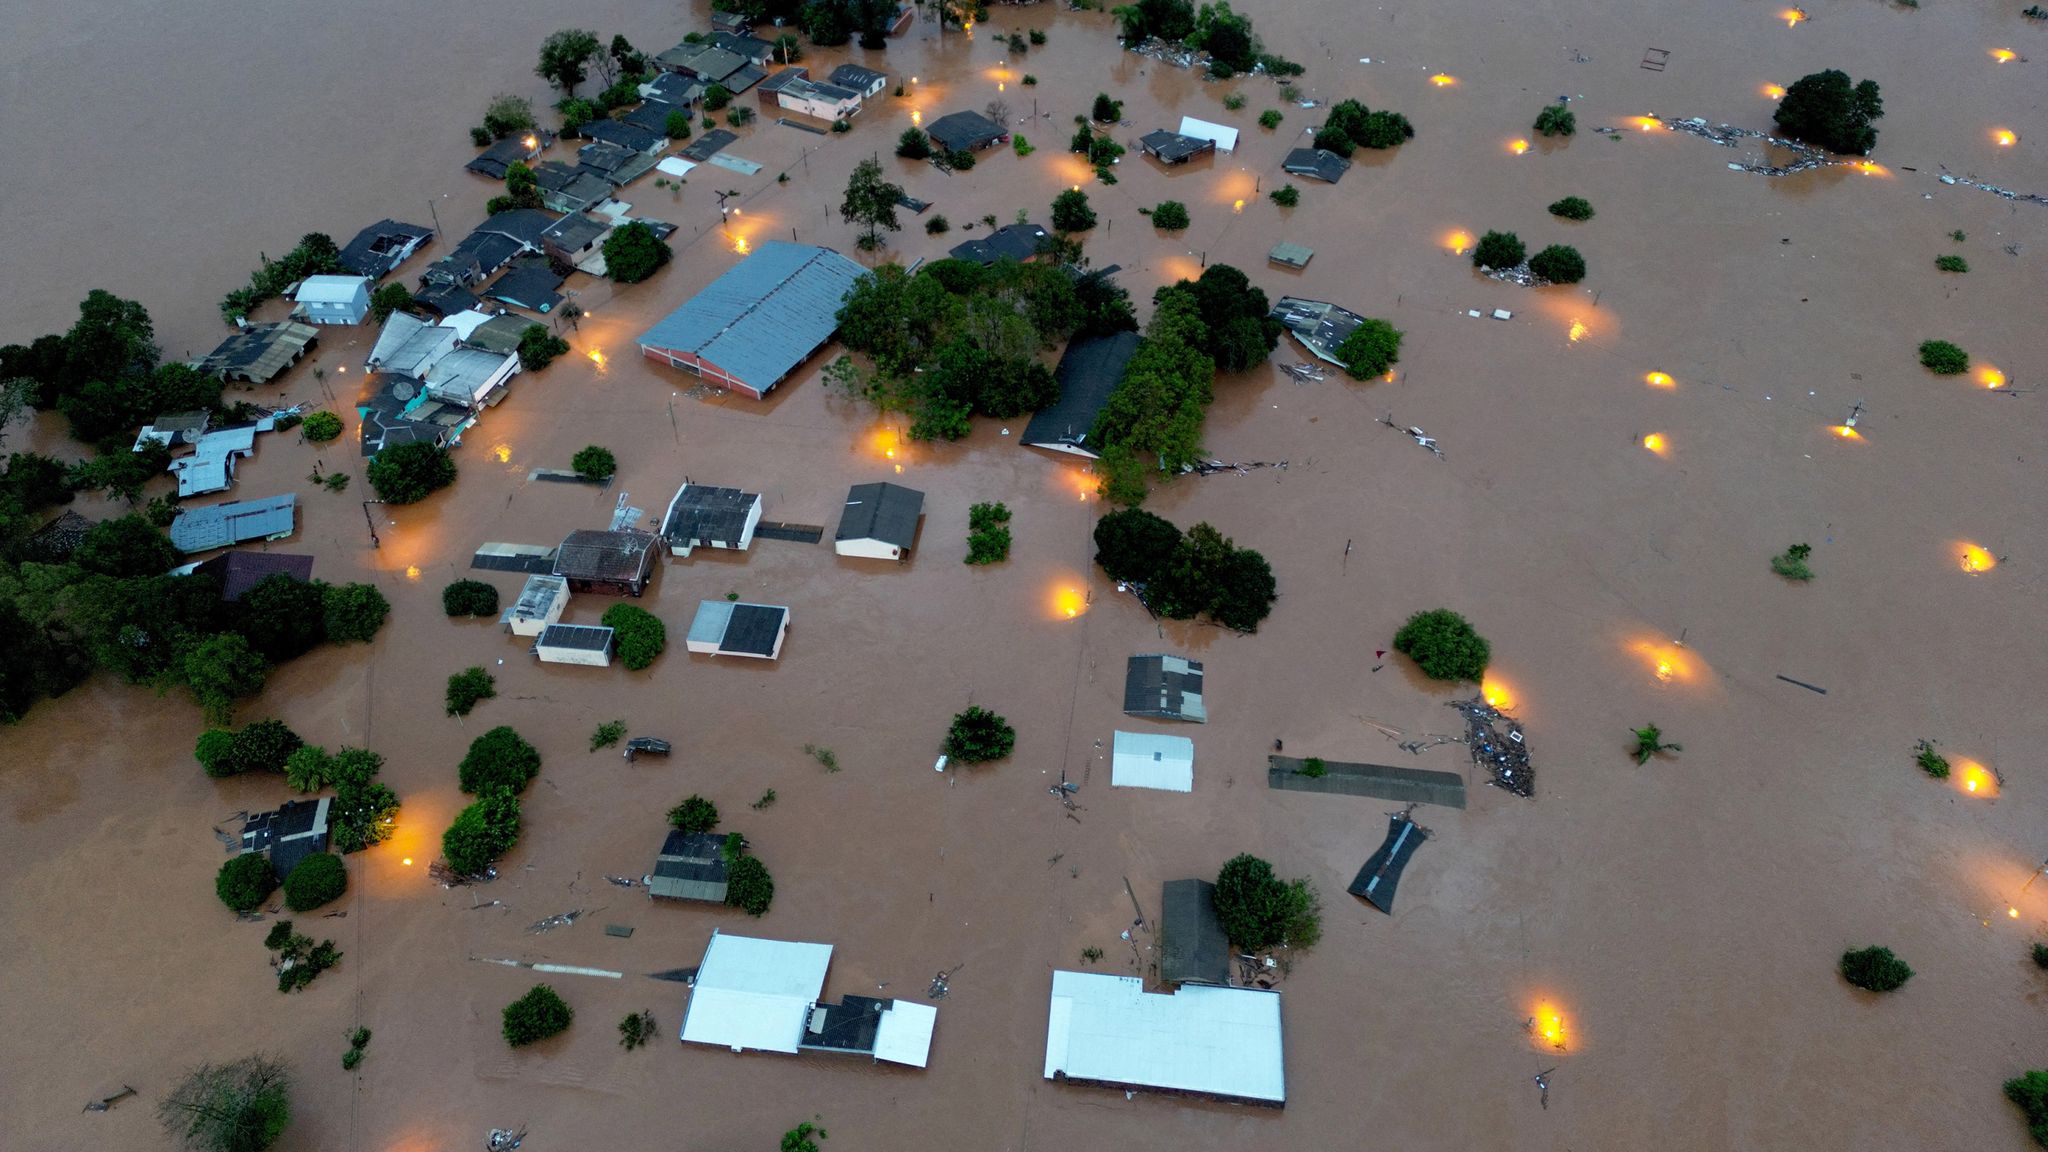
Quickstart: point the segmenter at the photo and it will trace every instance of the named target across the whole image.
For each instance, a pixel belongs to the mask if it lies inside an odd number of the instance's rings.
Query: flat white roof
[[[878,1026],[873,1054],[874,1059],[922,1068],[927,1066],[930,1047],[936,1021],[936,1006],[898,999],[882,1014]]]
[[[1213,141],[1220,152],[1234,152],[1239,136],[1239,129],[1190,117],[1184,116],[1178,130],[1181,135]]]
[[[680,1040],[741,1050],[750,1049],[795,1054],[804,1033],[810,1009],[822,990],[832,950],[830,945],[742,937],[714,931],[699,969],[682,1024]]]
[[[1122,1086],[1183,1091],[1278,1105],[1285,1102],[1284,1063],[1279,993],[1264,990],[1184,985],[1176,993],[1146,993],[1139,978],[1056,970],[1053,974],[1044,1075]]]
[[[1113,735],[1112,786],[1148,788],[1184,792],[1192,791],[1194,750],[1192,740],[1185,737],[1117,730]]]

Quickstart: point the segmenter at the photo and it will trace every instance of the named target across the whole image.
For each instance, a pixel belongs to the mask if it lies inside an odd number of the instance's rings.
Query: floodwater
[[[188,756],[199,713],[182,698],[96,681],[1,734],[0,1144],[19,1150],[162,1147],[150,1108],[188,1064],[268,1049],[298,1069],[289,1150],[472,1147],[491,1126],[529,1128],[529,1148],[758,1148],[815,1114],[838,1149],[1182,1147],[2021,1149],[2027,1140],[1998,1083],[2042,1062],[2042,979],[2024,953],[2048,922],[2048,886],[2024,887],[2042,845],[2042,676],[2040,301],[2048,210],[1934,180],[1940,166],[2021,191],[2048,190],[2040,64],[1987,55],[2039,36],[2010,5],[1899,7],[1828,0],[1792,29],[1767,5],[1355,5],[1246,3],[1268,45],[1309,65],[1305,91],[1404,110],[1421,134],[1283,213],[1264,200],[1310,111],[1261,132],[1271,82],[1211,83],[1115,48],[1108,16],[1003,8],[971,38],[920,24],[885,55],[916,96],[876,100],[844,138],[757,124],[730,151],[766,165],[754,178],[706,168],[679,194],[636,186],[640,209],[680,224],[676,263],[644,286],[574,283],[589,310],[570,358],[529,377],[467,437],[454,489],[366,524],[356,451],[270,438],[240,473],[238,493],[301,492],[301,549],[327,580],[374,579],[395,607],[375,644],[316,652],[282,669],[241,719],[278,715],[314,742],[376,747],[405,803],[397,839],[352,862],[346,918],[311,920],[347,957],[304,994],[276,994],[255,925],[234,923],[211,896],[216,824],[284,798],[277,780],[206,781]],[[1257,636],[1153,621],[1090,568],[1091,478],[982,424],[967,442],[884,451],[890,429],[805,375],[764,403],[686,396],[688,380],[634,358],[634,335],[763,239],[853,245],[835,210],[846,171],[870,152],[956,229],[933,239],[908,217],[891,253],[931,258],[985,212],[1005,219],[1085,180],[1104,221],[1087,246],[1141,297],[1211,260],[1238,264],[1269,293],[1332,299],[1407,331],[1394,382],[1295,384],[1270,367],[1219,383],[1206,438],[1217,457],[1291,466],[1173,483],[1151,505],[1183,525],[1203,518],[1272,560],[1282,598]],[[372,1],[343,9],[23,0],[0,41],[0,202],[16,225],[1,339],[61,328],[89,287],[141,298],[171,356],[218,340],[217,296],[303,233],[432,214],[459,238],[492,190],[465,172],[465,129],[495,90],[542,94],[530,59],[564,12]],[[1154,936],[1118,937],[1171,877],[1208,874],[1244,850],[1322,888],[1326,937],[1284,980],[1289,1105],[1281,1113],[1057,1085],[1039,1079],[1050,972],[1102,947],[1101,971],[1144,971]],[[775,542],[664,566],[648,599],[676,643],[647,673],[539,666],[495,626],[444,620],[435,594],[483,541],[551,542],[629,502],[658,510],[684,476],[763,491],[770,519],[831,524],[847,483],[889,477],[928,492],[921,547],[905,567],[837,561],[823,548]],[[1449,692],[1376,655],[1408,612],[1443,604],[1474,619],[1537,752],[1534,802],[1474,785],[1469,809],[1417,812],[1436,835],[1414,858],[1391,919],[1342,893],[1393,805],[1265,790],[1267,750],[1467,770],[1456,744],[1411,758],[1380,732],[1456,733]],[[684,990],[644,974],[696,963],[712,927],[836,945],[828,992],[919,996],[936,970],[955,969],[927,1071],[656,1045],[625,1053],[612,1022],[645,1007],[674,1035]],[[1726,170],[1735,153],[1628,123],[1644,112],[1768,127],[1767,85],[1833,65],[1884,85],[1880,176],[1836,169],[1777,182]],[[1109,789],[1106,766],[1126,655],[1182,650],[1207,662],[1210,706],[1191,796]],[[467,738],[510,722],[544,751],[522,839],[493,885],[447,891],[427,879]],[[656,907],[602,879],[648,870],[667,806],[693,791],[712,797],[778,878],[776,905],[759,923],[711,908]],[[1109,189],[1058,148],[1101,88],[1126,100],[1126,141],[1185,112],[1243,126],[1241,150],[1165,174],[1132,151]],[[901,126],[999,96],[1040,151],[949,176],[887,157]],[[1582,248],[1592,272],[1579,288],[1522,289],[1477,278],[1445,238],[1498,226]],[[679,642],[697,600],[729,593],[793,608],[779,664],[688,657]],[[513,1053],[498,1039],[498,1009],[533,981],[481,957],[597,966],[624,978],[554,977],[579,1019],[563,1038]],[[946,717],[970,701],[1003,711],[1021,732],[1010,761],[952,776],[929,770]],[[338,330],[268,398],[347,403],[371,332]],[[1845,946],[1889,944],[1920,974],[1882,1002],[1847,989],[1831,969]],[[658,51],[691,27],[689,15],[599,0],[573,19]],[[998,498],[1015,510],[1013,559],[986,571],[960,566],[968,505]],[[1995,800],[1919,777],[1909,751],[1922,736],[2006,776]],[[2006,371],[2011,396],[1918,369],[1912,349],[1939,335]],[[595,441],[622,461],[612,492],[526,480]],[[590,729],[612,717],[677,744],[666,763],[586,751]],[[496,673],[500,695],[462,723],[441,715],[442,678],[474,662]],[[1572,94],[1580,135],[1512,154],[1541,103]],[[1629,729],[1653,721],[1685,750],[1638,769],[1624,754]],[[1811,585],[1773,578],[1766,558],[1797,540],[1813,544]],[[1135,209],[1171,197],[1191,208],[1185,235],[1157,235]],[[1006,65],[995,27],[1045,27],[1050,43]],[[1264,264],[1282,238],[1318,250],[1304,273]],[[1554,221],[1542,206],[1569,193],[1594,201],[1590,223]],[[1388,415],[1440,439],[1442,462],[1377,421]],[[355,1075],[338,1062],[356,1024],[376,1034]],[[340,496],[303,480],[316,462],[356,477]],[[101,1116],[77,1107],[126,1083],[142,1096]],[[1071,818],[1046,791],[1063,770],[1083,785]],[[1957,560],[1966,540],[2006,560],[1974,577]],[[713,187],[743,193],[731,233],[719,230]],[[1535,1015],[1560,1017],[1565,1052],[1523,1030]],[[575,908],[581,923],[536,937],[527,924]],[[1973,271],[1941,277],[1932,258],[1955,249]],[[1860,401],[1859,441],[1830,433]]]

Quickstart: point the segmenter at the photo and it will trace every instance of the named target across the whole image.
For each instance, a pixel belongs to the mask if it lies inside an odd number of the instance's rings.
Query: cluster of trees
[[[458,717],[469,715],[476,704],[495,697],[495,680],[483,666],[471,666],[448,677],[445,694],[445,710],[447,715]]]
[[[304,989],[322,972],[337,965],[343,955],[331,939],[322,940],[316,945],[310,936],[294,931],[292,921],[282,920],[273,924],[265,939],[265,947],[277,955],[272,965],[276,968],[279,991],[285,993]]]
[[[310,911],[340,897],[347,889],[346,868],[341,858],[331,853],[322,852],[307,856],[291,869],[282,885],[287,907],[296,912]]]
[[[1226,862],[1217,876],[1213,900],[1221,926],[1230,942],[1253,954],[1277,947],[1308,948],[1320,939],[1320,904],[1314,887],[1306,877],[1286,882],[1278,878],[1269,862],[1249,854],[1241,854]]]
[[[1481,679],[1490,660],[1490,645],[1463,616],[1447,608],[1416,612],[1397,631],[1392,642],[1395,650],[1412,658],[1423,673],[1431,679],[1475,682]]]
[[[899,6],[891,0],[810,0],[795,13],[795,23],[816,46],[830,47],[844,45],[857,34],[861,48],[880,49],[885,47],[888,28]]]
[[[602,248],[609,277],[619,283],[637,283],[645,280],[671,261],[673,254],[667,242],[656,235],[653,229],[641,221],[634,221],[613,230],[604,242]]]
[[[502,1034],[509,1046],[520,1047],[554,1036],[566,1030],[573,1020],[573,1010],[548,984],[536,984],[530,991],[506,1006],[502,1013]]]
[[[970,706],[954,716],[942,745],[944,755],[964,763],[977,764],[1005,758],[1014,750],[1016,732],[1003,716],[977,706]]]
[[[575,132],[589,122],[608,115],[614,115],[641,101],[639,86],[653,80],[656,70],[648,56],[634,47],[623,35],[614,35],[608,47],[601,46],[594,31],[571,29],[553,33],[543,45],[536,71],[565,92],[554,108],[562,116],[564,132]],[[588,99],[574,96],[574,88],[596,71],[601,88],[597,95]],[[681,117],[681,133],[669,132],[672,137],[688,138],[690,121],[686,113]]]
[[[1357,148],[1385,149],[1398,146],[1415,135],[1412,125],[1401,113],[1384,110],[1372,110],[1358,100],[1347,99],[1331,107],[1323,126],[1315,133],[1314,146],[1349,158]]]
[[[1576,133],[1576,116],[1564,103],[1543,106],[1532,125],[1532,130],[1546,137],[1560,136],[1569,138]]]
[[[337,792],[328,816],[333,844],[346,854],[383,841],[389,834],[399,805],[396,794],[376,780],[384,759],[372,750],[344,747],[331,754],[321,746],[308,744],[281,721],[269,719],[249,724],[237,732],[213,727],[200,734],[193,753],[208,777],[221,778],[253,772],[282,772],[288,787],[302,793],[313,793],[331,787]]]
[[[763,915],[771,905],[774,892],[774,882],[766,867],[756,858],[746,854],[747,843],[739,833],[729,833],[721,847],[721,856],[727,868],[727,905],[740,908],[755,917]],[[693,835],[711,832],[717,827],[720,818],[715,803],[699,795],[693,794],[667,812],[668,822],[678,830]]]
[[[665,649],[666,635],[665,626],[659,618],[646,610],[630,604],[618,603],[607,608],[601,619],[602,625],[613,629],[616,654],[627,669],[636,671],[648,668]]]
[[[880,266],[857,283],[838,312],[842,342],[872,360],[872,372],[845,356],[826,369],[826,378],[852,396],[870,401],[883,411],[911,414],[910,436],[919,439],[957,439],[967,434],[974,413],[1006,419],[1039,409],[1057,399],[1058,382],[1037,355],[1070,336],[1135,328],[1126,293],[1100,273],[1073,277],[1055,264],[1002,262],[986,267],[948,258],[928,264],[914,274],[893,263]]]
[[[536,371],[543,369],[559,357],[569,352],[570,347],[566,340],[550,331],[545,325],[536,322],[523,328],[518,345],[518,352],[523,370]]]
[[[1564,219],[1581,222],[1591,219],[1596,214],[1590,202],[1580,196],[1566,196],[1550,204],[1547,210],[1553,215]]]
[[[1206,522],[1196,524],[1185,534],[1165,519],[1141,509],[1129,508],[1107,513],[1095,526],[1096,561],[1110,577],[1137,586],[1144,602],[1156,613],[1171,619],[1190,619],[1205,614],[1221,625],[1242,632],[1252,632],[1269,615],[1278,591],[1268,561],[1255,550],[1240,548]]]
[[[230,323],[247,316],[260,304],[282,293],[285,288],[307,276],[344,273],[346,269],[340,263],[338,245],[325,233],[313,232],[304,235],[295,247],[278,260],[272,261],[263,255],[259,268],[252,273],[247,287],[232,290],[223,298],[220,308],[223,319]]]
[[[1209,53],[1211,73],[1222,79],[1257,68],[1279,77],[1299,75],[1304,69],[1299,65],[1263,50],[1248,17],[1235,13],[1227,0],[1196,5],[1190,0],[1141,0],[1110,10],[1119,22],[1121,39],[1133,45],[1154,37]]]
[[[1870,946],[1865,948],[1845,951],[1840,958],[1839,967],[1844,979],[1853,986],[1873,992],[1890,992],[1902,987],[1914,974],[1913,969],[1888,948],[1880,946]]]
[[[498,94],[488,105],[481,123],[469,130],[474,146],[483,147],[515,133],[530,131],[537,127],[531,102],[525,98],[509,94]]]
[[[219,411],[222,383],[181,364],[162,364],[151,317],[141,304],[95,289],[79,304],[79,318],[67,332],[42,336],[27,345],[0,347],[1,415],[12,417],[21,405],[64,414],[74,439],[96,446],[110,457],[143,457],[151,454],[130,452],[134,430],[160,413],[196,410]],[[156,466],[141,479],[160,473],[166,460],[159,455],[148,461]],[[108,468],[129,472],[126,460],[109,460]],[[102,487],[81,476],[73,487]]]
[[[1170,231],[1178,231],[1186,229],[1191,223],[1188,211],[1184,203],[1173,200],[1166,200],[1153,207],[1149,212],[1150,219],[1155,228]]]
[[[1008,558],[1011,542],[1011,534],[1008,524],[1011,514],[1005,503],[982,503],[971,505],[969,517],[968,553],[964,561],[971,565],[984,565],[1003,561]]]
[[[160,1102],[157,1112],[166,1133],[188,1152],[263,1152],[275,1143],[290,1120],[289,1075],[283,1066],[265,1057],[253,1056],[222,1065],[201,1065]]]
[[[491,198],[486,205],[487,214],[494,215],[517,209],[539,210],[545,207],[535,172],[522,162],[514,161],[508,166],[505,180],[506,194]]]
[[[1105,184],[1114,184],[1118,181],[1110,167],[1126,152],[1125,148],[1108,134],[1098,134],[1087,118],[1076,115],[1076,129],[1070,140],[1069,151],[1085,156],[1094,168],[1098,179]],[[1111,99],[1105,94],[1098,94],[1093,113],[1098,122],[1114,124],[1121,116],[1122,103]],[[1061,228],[1062,231],[1084,230],[1093,225],[1092,214],[1089,223],[1083,228]]]
[[[479,875],[516,844],[522,826],[518,795],[539,772],[541,761],[538,751],[508,726],[499,726],[474,739],[457,772],[461,789],[479,798],[460,812],[442,837],[443,854],[450,867],[460,875]]]
[[[484,617],[497,615],[500,595],[495,586],[485,582],[467,578],[455,580],[443,588],[442,599],[445,614],[450,617],[466,616]]]
[[[1928,340],[1922,342],[1918,349],[1919,362],[1931,372],[1942,375],[1957,375],[1967,370],[1970,360],[1966,351],[1952,342],[1944,340]]]
[[[1121,382],[1100,413],[1092,435],[1103,448],[1104,494],[1115,502],[1136,505],[1146,497],[1146,473],[1152,468],[1174,473],[1199,459],[1201,428],[1217,371],[1237,372],[1263,361],[1276,345],[1283,326],[1269,317],[1268,297],[1234,266],[1219,264],[1208,267],[1197,281],[1180,281],[1155,292],[1155,312]]]
[[[1092,230],[1098,221],[1086,194],[1078,189],[1070,188],[1059,193],[1051,203],[1051,218],[1054,229],[1063,234],[1068,234]]]
[[[571,461],[572,470],[579,476],[591,480],[609,480],[617,471],[616,457],[609,449],[596,445],[588,445],[574,454]]]
[[[390,605],[373,585],[332,585],[275,574],[234,603],[221,601],[219,583],[208,575],[166,576],[180,557],[156,527],[134,514],[95,525],[70,556],[51,563],[27,562],[0,565],[0,648],[10,655],[0,666],[0,722],[18,720],[37,699],[67,692],[96,670],[105,670],[132,683],[188,688],[213,722],[226,722],[237,700],[261,692],[269,668],[323,643],[369,640],[383,623]]]
[[[1490,231],[1482,236],[1473,249],[1471,259],[1476,268],[1502,270],[1515,268],[1526,262],[1532,275],[1543,281],[1559,284],[1575,283],[1583,279],[1587,268],[1584,259],[1575,247],[1564,245],[1550,245],[1532,256],[1527,255],[1526,247],[1515,232]],[[1552,210],[1563,204],[1568,210],[1556,214],[1568,216],[1573,207],[1561,200]],[[1585,207],[1587,216],[1591,215],[1590,205]]]
[[[1871,79],[1853,83],[1847,73],[1831,69],[1804,76],[1787,89],[1774,114],[1775,123],[1787,136],[1843,154],[1866,155],[1875,145],[1878,133],[1871,123],[1885,115],[1879,85]]]
[[[383,449],[372,458],[366,469],[367,478],[380,501],[400,505],[415,503],[454,482],[457,472],[455,461],[444,446],[424,441],[416,441]]]

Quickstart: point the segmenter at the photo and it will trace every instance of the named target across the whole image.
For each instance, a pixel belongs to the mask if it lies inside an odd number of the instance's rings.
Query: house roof
[[[766,94],[779,92],[796,81],[806,80],[808,76],[808,69],[800,65],[783,68],[769,75],[759,86],[761,93]]]
[[[929,137],[951,151],[972,150],[982,147],[1001,139],[1007,134],[1005,130],[980,113],[972,111],[960,111],[941,117],[927,126],[926,132]]]
[[[858,103],[861,98],[861,93],[852,89],[833,84],[807,80],[790,83],[786,90],[794,97],[824,100],[835,104]]]
[[[726,896],[728,867],[723,855],[724,836],[716,833],[687,833],[680,830],[670,830],[659,852],[648,885],[649,894],[656,897],[723,902]]]
[[[537,256],[515,260],[505,273],[483,291],[484,298],[543,313],[549,312],[564,300],[558,290],[566,279],[554,271],[546,259]]]
[[[1218,150],[1225,152],[1235,152],[1239,134],[1238,129],[1188,116],[1183,116],[1178,131],[1179,135],[1212,141]]]
[[[368,290],[370,283],[369,278],[361,275],[313,275],[302,280],[294,298],[298,303],[351,303]]]
[[[752,511],[760,503],[760,496],[735,488],[710,486],[685,482],[678,491],[664,517],[661,534],[669,542],[686,546],[713,542],[730,544],[738,542]]]
[[[537,154],[537,150],[527,147],[524,135],[515,134],[495,141],[465,166],[469,170],[494,179],[503,179],[513,162],[522,162]]]
[[[688,644],[714,645],[717,653],[774,658],[779,636],[789,615],[787,607],[715,600],[702,600],[687,635]]]
[[[1202,695],[1203,667],[1201,663],[1171,654],[1134,655],[1128,660],[1123,709],[1126,714],[1159,718],[1206,722],[1206,712]]]
[[[558,550],[554,568],[555,575],[574,580],[609,582],[629,582],[643,580],[652,567],[658,536],[636,529],[602,530],[583,529],[569,533]]]
[[[803,1037],[811,1007],[822,990],[832,951],[830,945],[770,940],[714,932],[693,984],[680,1032],[683,1041],[733,1048],[795,1053]]]
[[[509,624],[515,621],[545,620],[552,616],[559,618],[558,602],[565,602],[570,596],[566,581],[557,575],[535,573],[528,576],[516,601],[501,614],[500,622]]]
[[[438,283],[423,288],[415,294],[415,304],[439,315],[446,316],[474,308],[479,302],[476,295],[460,284],[450,283]]]
[[[704,132],[681,150],[680,155],[693,161],[702,162],[708,161],[711,156],[738,139],[736,134],[721,127]]]
[[[500,353],[472,347],[458,347],[448,352],[429,368],[423,380],[435,398],[455,400],[472,407],[482,404],[493,388],[502,384],[517,368],[517,353]]]
[[[243,853],[267,853],[274,874],[281,880],[299,863],[309,856],[327,851],[329,843],[328,821],[331,799],[322,797],[314,800],[293,800],[272,811],[255,814],[246,819],[241,834],[241,844]]]
[[[834,540],[875,540],[905,549],[914,544],[925,495],[920,491],[885,482],[855,485],[850,489]]]
[[[1038,254],[1040,244],[1049,236],[1045,228],[1034,224],[1013,224],[997,228],[981,238],[971,239],[953,247],[948,253],[950,257],[969,261],[985,266],[1006,258],[1020,262],[1028,261]]]
[[[1227,986],[1230,975],[1230,949],[1214,904],[1214,884],[1200,879],[1179,879],[1163,883],[1159,971],[1161,979],[1173,985],[1189,981]]]
[[[253,454],[255,436],[259,426],[246,424],[205,433],[197,440],[193,454],[171,460],[167,470],[177,476],[179,497],[183,498],[227,490],[232,479],[235,457]],[[272,425],[265,422],[261,430],[268,431]]]
[[[1089,456],[1097,455],[1089,445],[1096,418],[1122,380],[1126,365],[1135,353],[1140,339],[1136,332],[1119,332],[1108,335],[1071,341],[1055,372],[1061,389],[1056,403],[1034,414],[1024,430],[1020,444],[1081,450]]]
[[[641,103],[628,110],[617,114],[614,118],[621,124],[650,133],[659,141],[668,140],[667,117],[681,110],[672,105],[656,101]]]
[[[1351,166],[1351,161],[1328,150],[1309,148],[1297,148],[1289,152],[1283,162],[1283,169],[1292,174],[1313,178],[1335,184]]]
[[[611,229],[611,225],[583,214],[569,214],[558,219],[542,233],[542,238],[569,252],[577,252],[589,247],[607,234]]]
[[[1347,890],[1353,895],[1364,899],[1383,912],[1391,914],[1397,888],[1403,869],[1415,850],[1430,836],[1429,831],[1414,823],[1405,813],[1390,814],[1388,831],[1385,841],[1365,863]]]
[[[702,99],[705,87],[699,79],[672,72],[663,72],[652,81],[642,86],[641,91],[646,99],[668,105],[691,105]]]
[[[655,56],[656,62],[668,68],[686,72],[708,82],[721,82],[748,65],[747,59],[735,53],[708,43],[691,43],[685,42]]]
[[[558,217],[543,210],[524,208],[518,208],[497,213],[478,226],[477,232],[492,233],[513,239],[527,246],[538,247],[544,233],[557,222]]]
[[[172,543],[185,553],[196,553],[247,541],[288,536],[295,528],[296,494],[288,493],[259,499],[183,508],[167,531]]]
[[[1140,139],[1141,150],[1154,155],[1164,163],[1173,164],[1182,162],[1196,155],[1214,151],[1217,145],[1213,139],[1186,135],[1168,130],[1161,129],[1143,135]]]
[[[511,313],[504,313],[493,317],[474,327],[463,339],[464,343],[487,351],[503,353],[517,351],[520,339],[526,329],[535,322],[529,318]]]
[[[858,264],[827,248],[778,241],[762,243],[756,250],[643,334],[638,341],[643,350],[686,352],[696,355],[764,393],[833,335],[841,302],[864,272]]]
[[[1055,970],[1052,982],[1044,1076],[1135,1088],[1151,1088],[1276,1105],[1285,1102],[1284,1056],[1279,993],[1268,990],[1187,985],[1172,994],[1147,993],[1137,977]]]
[[[535,646],[580,651],[609,652],[613,644],[615,630],[610,627],[554,623],[546,626],[537,638]]]
[[[581,167],[573,167],[558,161],[543,162],[536,170],[537,183],[543,190],[545,199],[552,198],[553,202],[570,210],[580,210],[602,202],[611,196],[613,189],[611,183],[596,173]]]
[[[712,34],[711,43],[715,46],[753,61],[771,58],[776,48],[773,43],[750,36],[738,31],[719,30]]]
[[[193,574],[212,576],[221,584],[221,600],[238,601],[264,579],[281,573],[303,583],[310,580],[314,562],[313,556],[285,553],[236,550],[220,554],[198,564]]]
[[[1280,321],[1308,350],[1319,358],[1334,364],[1341,364],[1335,351],[1345,338],[1362,325],[1364,318],[1356,313],[1329,302],[1282,296],[1274,305],[1269,316]]]
[[[1114,734],[1111,782],[1113,786],[1146,788],[1182,792],[1191,792],[1194,751],[1192,740],[1185,737],[1117,730]]]
[[[1303,245],[1287,242],[1282,242],[1274,245],[1269,252],[1268,260],[1298,269],[1307,266],[1314,254],[1313,249]]]
[[[362,455],[369,458],[386,448],[414,442],[443,443],[468,423],[470,410],[440,403],[427,397],[425,382],[415,377],[393,373],[375,373],[367,376],[356,404],[361,420],[359,436]]]
[[[394,312],[387,319],[366,361],[368,369],[412,376],[421,376],[440,358],[455,347],[458,337],[455,330],[403,312]]]
[[[892,1000],[849,994],[839,1004],[817,1003],[811,1007],[801,1047],[813,1050],[871,1055],[874,1059],[918,1067],[927,1066],[932,1032],[935,1026],[936,1006],[901,1000]]]
[[[600,117],[583,125],[580,131],[585,138],[614,144],[634,152],[647,152],[659,146],[666,137],[662,134],[631,123]]]
[[[579,163],[588,171],[615,185],[623,186],[652,168],[658,161],[657,157],[604,141],[597,141],[582,146],[578,151]]]
[[[767,74],[763,69],[752,64],[748,64],[727,77],[722,83],[730,91],[736,94],[749,90],[766,78]]]
[[[885,73],[851,63],[844,63],[835,68],[829,76],[831,83],[852,89],[858,92],[864,92],[873,84],[886,81],[887,77]]]
[[[375,279],[380,279],[394,270],[421,245],[434,235],[433,228],[385,219],[362,230],[339,251],[339,262],[345,269]]]
[[[318,341],[319,328],[314,325],[288,321],[274,324],[252,324],[230,336],[194,366],[198,371],[225,379],[234,379],[256,384],[266,383],[295,362]]]

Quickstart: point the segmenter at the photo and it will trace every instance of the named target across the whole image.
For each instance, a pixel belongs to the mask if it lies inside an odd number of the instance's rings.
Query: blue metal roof
[[[642,335],[639,342],[643,350],[668,350],[695,354],[752,387],[765,392],[832,336],[837,326],[836,314],[847,293],[865,272],[860,265],[828,248],[777,241],[762,243],[757,250]]]
[[[297,495],[288,493],[262,499],[186,508],[173,522],[168,533],[173,544],[186,553],[201,552],[246,541],[282,537],[293,531]]]

